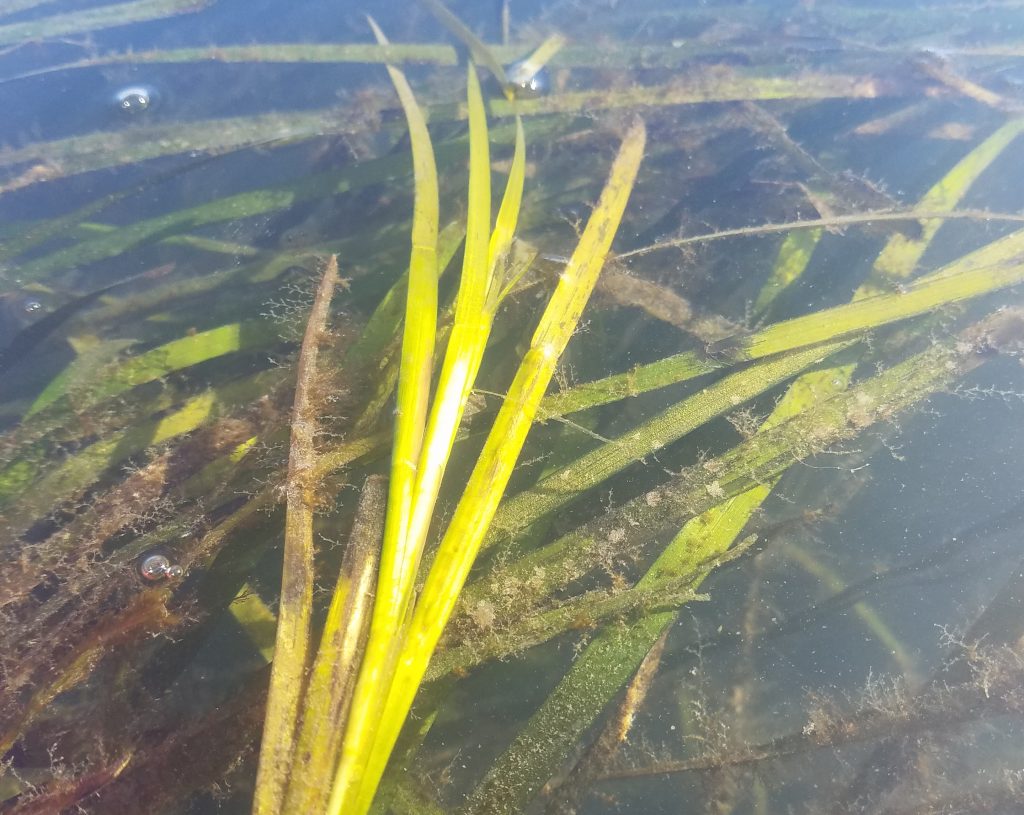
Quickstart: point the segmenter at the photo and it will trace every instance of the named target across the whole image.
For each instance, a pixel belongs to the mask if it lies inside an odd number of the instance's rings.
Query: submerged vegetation
[[[941,541],[909,548],[843,545],[874,520],[852,510],[872,489],[867,476],[930,446],[929,423],[970,405],[928,486],[946,504],[992,404],[1016,419],[1024,386],[1024,234],[1019,185],[999,182],[1020,160],[1024,99],[1012,71],[1024,48],[1005,33],[1016,3],[910,10],[851,4],[782,12],[767,4],[679,10],[673,4],[558,4],[535,20],[517,20],[515,2],[502,3],[501,33],[428,0],[389,20],[352,23],[352,42],[195,45],[103,48],[80,36],[150,20],[202,21],[218,4],[141,0],[62,11],[45,2],[0,3],[0,92],[87,75],[122,81],[124,67],[174,65],[207,79],[238,68],[351,78],[325,107],[207,111],[138,78],[96,98],[107,118],[92,132],[44,128],[0,150],[0,262],[0,672],[1,812],[485,813],[647,811],[662,797],[702,812],[1012,811],[1024,798],[1019,749],[1009,744],[1024,712],[1020,556],[1010,549],[976,586],[974,554],[1020,521],[1019,497],[942,516]],[[848,652],[850,681],[791,694],[769,642],[796,634],[810,640],[849,611],[832,649]],[[961,594],[944,606],[915,592],[953,562]],[[912,498],[888,487],[884,499],[902,532],[914,526]],[[937,633],[928,647],[905,620],[919,613]],[[792,756],[827,770],[811,786]],[[906,605],[895,613],[879,592],[889,585]],[[860,640],[879,651],[861,672]],[[986,784],[957,784],[981,765]],[[785,592],[809,585],[806,608]]]

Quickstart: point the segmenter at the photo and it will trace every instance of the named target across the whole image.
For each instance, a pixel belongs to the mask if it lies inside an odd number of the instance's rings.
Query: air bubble
[[[525,99],[543,96],[548,94],[550,90],[550,79],[547,70],[543,67],[539,67],[528,60],[521,60],[506,67],[506,74],[517,98]]]
[[[154,87],[146,85],[133,85],[118,90],[114,95],[113,101],[118,110],[129,115],[135,115],[150,110],[158,104],[160,96]]]
[[[148,582],[159,582],[165,579],[177,579],[183,576],[184,570],[180,565],[172,563],[167,554],[156,552],[144,554],[139,558],[137,569],[140,576]]]

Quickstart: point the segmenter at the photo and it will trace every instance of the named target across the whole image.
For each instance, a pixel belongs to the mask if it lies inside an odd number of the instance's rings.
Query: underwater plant
[[[1022,800],[1012,736],[1020,718],[1019,553],[1003,542],[1020,524],[1012,467],[1024,345],[1024,230],[1011,172],[1024,126],[1013,82],[1012,9],[946,9],[943,56],[919,53],[936,23],[902,9],[837,5],[786,15],[768,5],[679,9],[653,3],[552,9],[504,31],[515,39],[496,45],[435,0],[421,4],[457,42],[390,43],[380,29],[423,40],[421,16],[355,24],[348,43],[169,44],[107,49],[90,41],[115,24],[177,17],[186,31],[214,4],[138,0],[65,12],[27,1],[0,7],[0,40],[44,44],[0,55],[0,87],[45,89],[60,77],[103,77],[92,132],[29,129],[0,153],[0,201],[10,222],[0,235],[0,638],[0,729],[4,750],[0,812],[492,813],[702,809],[722,812],[1010,810]],[[253,113],[224,100],[279,75],[288,94]],[[985,480],[970,460],[999,433],[1008,454]],[[217,93],[188,95],[162,65],[210,80]],[[985,502],[961,501],[973,477]],[[122,95],[132,116],[109,114]],[[990,784],[956,784],[982,771]]]

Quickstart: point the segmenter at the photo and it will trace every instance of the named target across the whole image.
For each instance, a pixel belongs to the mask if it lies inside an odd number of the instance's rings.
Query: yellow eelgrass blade
[[[286,493],[287,512],[286,517],[282,581],[274,655],[254,800],[254,815],[276,815],[281,812],[293,762],[301,700],[305,690],[309,654],[314,572],[313,522],[314,486],[311,481],[316,455],[314,447],[317,407],[312,397],[319,349],[329,313],[330,302],[338,277],[337,257],[331,256],[316,294],[299,357],[293,413]]]
[[[1015,118],[1006,122],[967,154],[921,198],[916,208],[925,211],[945,212],[954,210],[974,182],[1024,130],[1024,118]],[[922,235],[913,239],[900,234],[893,235],[874,263],[872,278],[863,285],[856,295],[858,299],[886,289],[894,279],[904,279],[912,275],[918,263],[944,221],[940,219],[921,219]]]
[[[401,587],[402,593],[408,595],[419,562],[441,480],[455,437],[490,329],[490,320],[485,308],[490,270],[487,261],[487,236],[490,230],[490,154],[487,142],[487,121],[475,68],[470,64],[467,75],[466,98],[469,115],[469,198],[466,216],[466,243],[451,335],[447,344],[417,472],[415,495],[407,529],[409,566],[407,580]]]
[[[384,700],[379,688],[387,682],[396,653],[397,637],[408,614],[408,598],[401,588],[409,583],[413,573],[406,548],[406,536],[429,399],[437,319],[437,253],[439,210],[438,182],[434,155],[426,122],[403,72],[390,65],[386,66],[406,116],[412,149],[415,187],[412,237],[400,369],[396,400],[396,417],[387,510],[370,631],[350,708],[349,723],[342,748],[342,767],[348,754],[362,752],[360,730],[379,717]],[[388,42],[374,21],[367,18],[380,44]]]
[[[644,150],[646,132],[639,119],[626,135],[602,195],[544,313],[437,552],[409,624],[386,705],[382,709],[371,753],[342,762],[328,811],[332,815],[361,815],[369,809],[383,770],[409,710],[435,646],[449,618],[516,461],[559,358],[574,331],[599,274],[632,189]]]
[[[518,221],[521,205],[525,174],[525,141],[521,119],[517,116],[514,154],[510,168],[505,192],[491,237],[488,253],[488,263],[492,271],[488,296],[491,309],[495,308],[507,291],[504,287],[507,283],[507,276],[504,271]]]
[[[538,71],[546,65],[562,48],[566,43],[565,37],[556,33],[546,38],[538,48],[527,57],[524,61],[534,72]]]
[[[521,124],[517,128],[517,137],[511,172],[499,214],[498,225],[489,242],[491,203],[489,150],[485,109],[475,69],[470,65],[467,84],[470,138],[469,201],[463,269],[451,332],[415,475],[413,502],[401,533],[402,570],[386,588],[381,581],[379,595],[385,592],[394,600],[389,609],[377,602],[383,616],[379,617],[376,609],[364,660],[363,675],[369,678],[357,688],[345,739],[344,756],[355,756],[371,750],[392,667],[402,640],[402,621],[412,599],[413,581],[421,556],[444,470],[488,339],[498,299],[490,296],[498,264],[504,260],[517,222],[525,173],[525,145]]]
[[[406,535],[409,566],[402,592],[408,594],[426,539],[439,488],[457,431],[490,334],[496,303],[489,298],[497,274],[496,263],[502,259],[510,246],[521,203],[525,160],[521,125],[517,130],[516,149],[497,225],[489,243],[491,203],[490,168],[487,127],[483,100],[475,68],[469,65],[467,87],[470,141],[469,194],[464,262],[452,328],[428,423],[418,469],[410,520]]]
[[[391,608],[391,616],[401,617],[403,598],[398,588],[403,584],[408,567],[404,551],[405,537],[428,406],[437,321],[437,260],[439,196],[435,160],[426,122],[403,72],[388,64],[387,68],[406,115],[412,148],[415,185],[411,251],[399,380],[387,517],[381,554],[379,583],[376,604],[377,609]],[[386,44],[387,40],[372,18],[367,18],[379,42]],[[389,631],[395,627],[392,620],[386,623]]]

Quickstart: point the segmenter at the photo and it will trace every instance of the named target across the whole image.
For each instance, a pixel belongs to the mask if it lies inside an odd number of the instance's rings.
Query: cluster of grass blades
[[[14,82],[126,63],[387,63],[394,88],[373,88],[367,109],[329,109],[154,124],[28,144],[3,152],[4,193],[191,151],[216,155],[300,144],[333,127],[354,140],[372,130],[381,143],[365,160],[192,203],[116,225],[128,203],[176,177],[174,170],[2,235],[0,257],[44,301],[69,279],[83,295],[26,358],[2,358],[0,462],[2,673],[0,736],[10,766],[0,813],[179,811],[195,792],[230,782],[257,813],[509,813],[572,810],[599,780],[705,771],[714,784],[731,768],[896,731],[1002,715],[1016,704],[1022,670],[1005,648],[1017,623],[980,624],[956,645],[973,671],[964,681],[937,673],[912,705],[834,712],[815,702],[805,731],[741,747],[710,743],[708,751],[681,759],[623,758],[645,697],[672,669],[671,631],[688,605],[718,595],[706,577],[769,544],[759,521],[784,478],[846,446],[869,448],[887,427],[1004,354],[1020,356],[1022,319],[1008,298],[1024,281],[1022,215],[984,210],[986,173],[1011,158],[1024,126],[1017,110],[936,67],[907,76],[902,54],[850,49],[800,65],[740,38],[723,46],[707,37],[656,47],[621,39],[596,48],[555,35],[513,47],[488,46],[436,1],[425,3],[497,85],[487,100],[471,67],[463,105],[430,89],[464,82],[456,48],[441,44],[279,44],[107,53],[6,78]],[[792,122],[868,98],[894,108],[859,129],[899,128],[898,117],[959,116],[961,104],[985,107],[985,135],[970,139],[913,205],[901,204],[840,170],[842,158],[796,144]],[[541,678],[525,712],[493,739],[451,789],[433,788],[416,776],[444,777],[436,731],[480,728],[461,708],[479,704],[487,678],[528,670]],[[883,657],[907,677],[925,675],[900,626],[834,564],[791,546],[784,557],[848,607]],[[233,225],[318,206],[363,207],[375,191],[393,199],[350,235],[322,237],[310,250],[249,245]],[[142,0],[2,26],[1,37],[60,36],[196,10],[203,4]],[[693,191],[705,184],[728,205],[737,166],[765,152],[801,178],[732,217]],[[519,99],[503,65],[527,53],[526,63],[586,74],[590,87]],[[885,237],[869,270],[834,281],[821,269],[868,233]],[[746,266],[735,295],[700,279],[679,280],[695,257]],[[139,260],[144,270],[94,287],[66,271]],[[821,9],[820,25],[883,27],[853,7]],[[150,580],[138,568],[149,557],[165,557],[187,577]],[[420,62],[439,80],[414,93],[398,65]],[[911,43],[922,23],[895,9],[884,26]],[[625,315],[643,314],[651,348],[638,348]],[[950,222],[973,231],[963,248],[940,244]],[[166,259],[196,261],[209,274],[171,275]],[[291,285],[297,289],[282,323],[265,317]],[[412,220],[404,213],[409,139],[412,155]],[[750,6],[750,24],[769,25],[773,11]],[[673,11],[671,21],[697,28],[695,12]],[[505,186],[492,223],[492,177]],[[449,199],[467,214],[443,225]],[[735,30],[736,16],[719,9],[721,31]],[[773,264],[756,251],[779,237]],[[820,217],[789,217],[813,203]],[[390,115],[395,89],[405,118]]]
[[[462,272],[454,312],[436,388],[432,388],[438,296],[438,199],[436,169],[427,124],[402,71],[388,66],[410,128],[416,188],[391,470],[379,562],[371,545],[353,548],[362,554],[346,560],[313,672],[309,673],[313,576],[311,456],[313,418],[306,403],[306,381],[315,374],[315,352],[338,266],[333,259],[325,274],[303,346],[292,429],[284,572],[277,638],[254,810],[259,813],[303,812],[366,813],[435,647],[451,615],[562,352],[575,329],[611,245],[642,159],[646,132],[639,120],[627,133],[605,189],[542,317],[468,482],[418,591],[416,584],[441,482],[500,304],[524,272],[511,253],[523,192],[526,153],[522,123],[516,120],[516,140],[505,192],[492,231],[489,151],[485,108],[474,66],[468,72],[469,190]],[[377,572],[372,614],[367,607],[361,580]],[[338,641],[363,642],[361,650],[338,648]],[[322,720],[329,709],[337,718]]]

